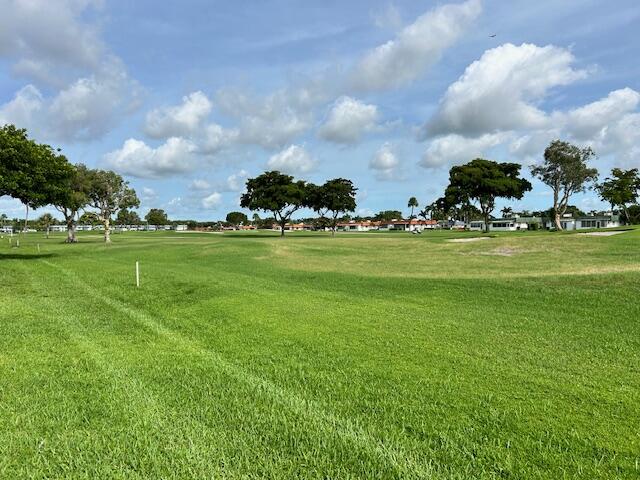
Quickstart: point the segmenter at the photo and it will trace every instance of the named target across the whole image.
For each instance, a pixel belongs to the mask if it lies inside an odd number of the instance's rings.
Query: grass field
[[[104,247],[97,235],[83,235],[79,245],[63,245],[61,236],[26,235],[19,248],[10,248],[6,235],[0,245],[0,478],[356,478],[371,479],[570,478],[603,479],[640,477],[640,229],[610,237],[590,237],[573,234],[515,233],[470,243],[448,243],[454,233],[397,234],[291,235],[284,239],[262,234],[133,233],[116,235],[112,246]],[[141,288],[135,289],[134,261],[141,263]]]

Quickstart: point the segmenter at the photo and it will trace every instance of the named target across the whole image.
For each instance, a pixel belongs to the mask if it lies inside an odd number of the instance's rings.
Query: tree
[[[419,205],[417,200],[416,197],[410,197],[409,201],[407,206],[411,208],[411,211],[409,219],[410,221],[414,218],[414,208],[417,208]]]
[[[97,215],[95,213],[91,212],[85,212],[79,217],[78,222],[83,225],[90,225],[95,226],[100,224],[101,222]]]
[[[118,213],[116,219],[116,223],[120,225],[138,225],[142,222],[137,212],[127,209],[121,209]]]
[[[28,137],[26,130],[17,128],[12,125],[5,125],[0,130],[0,196],[7,195],[20,200],[25,206],[26,210],[24,230],[27,226],[29,208],[34,209],[51,203],[64,191],[68,179],[73,173],[72,167],[64,155],[59,154],[49,145],[36,143]]]
[[[55,223],[56,221],[54,217],[49,213],[46,213],[42,215],[37,219],[37,222],[40,227],[41,228],[45,230],[46,234],[46,238],[49,238],[49,233],[51,225]]]
[[[111,243],[110,234],[110,225],[112,216],[117,214],[120,210],[139,206],[139,200],[135,192],[122,177],[113,171],[95,170],[91,170],[89,176],[89,183],[90,187],[88,193],[89,205],[97,210],[97,215],[104,227],[104,240],[107,244]]]
[[[238,226],[242,224],[246,224],[248,223],[248,219],[247,215],[242,212],[239,212],[235,211],[233,212],[229,212],[226,216],[226,221],[235,226]]]
[[[353,212],[356,207],[356,201],[355,196],[357,190],[349,179],[337,178],[325,182],[322,186],[308,185],[308,192],[309,206],[318,213],[320,217],[324,217],[330,213],[330,218],[328,223],[334,236],[335,234],[339,216],[348,212]]]
[[[398,219],[402,219],[402,212],[395,210],[384,210],[386,211],[381,211],[374,216],[374,220],[379,221],[389,221]]]
[[[595,155],[591,147],[581,148],[564,141],[555,140],[545,149],[543,165],[531,167],[531,173],[552,189],[553,193],[553,201],[554,219],[557,230],[562,230],[560,219],[565,213],[570,197],[575,193],[586,191],[588,184],[595,181],[598,175],[596,168],[589,168],[587,164]]]
[[[507,218],[514,213],[512,207],[509,207],[507,206],[502,208],[501,213],[503,216],[503,218]]]
[[[252,223],[254,227],[259,228],[259,226],[261,219],[259,215],[260,214],[254,213],[252,216]]]
[[[598,192],[603,201],[609,202],[613,208],[618,207],[622,209],[624,213],[628,223],[632,223],[632,218],[629,213],[629,204],[633,204],[637,203],[638,196],[640,193],[640,177],[638,174],[638,169],[623,170],[618,168],[613,168],[611,172],[612,177],[606,179],[603,183],[596,186]]]
[[[165,211],[162,209],[151,208],[145,216],[145,220],[148,224],[153,225],[165,225],[169,223],[168,217]]]
[[[293,182],[293,177],[276,171],[269,171],[246,181],[246,191],[241,198],[240,206],[252,210],[259,210],[271,212],[281,228],[281,236],[284,236],[285,225],[295,211],[308,205],[306,183],[302,181]]]
[[[77,243],[76,230],[76,219],[79,211],[85,207],[88,203],[89,179],[89,171],[86,166],[82,164],[72,166],[72,174],[66,179],[65,188],[59,191],[52,203],[57,210],[63,214],[67,228],[67,234],[66,243]]]
[[[5,223],[8,218],[6,214],[2,213],[4,214],[0,214],[0,220],[1,224],[0,224],[3,228],[5,225]]]
[[[454,205],[460,205],[473,201],[478,202],[485,225],[485,231],[488,231],[490,216],[495,207],[496,198],[521,199],[525,192],[532,190],[531,184],[525,179],[519,177],[521,166],[515,163],[500,163],[489,160],[478,158],[464,165],[452,167],[450,171],[449,184],[445,192],[445,197],[448,203]]]

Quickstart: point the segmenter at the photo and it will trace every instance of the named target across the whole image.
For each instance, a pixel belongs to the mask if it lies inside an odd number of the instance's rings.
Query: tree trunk
[[[556,228],[558,231],[562,231],[563,230],[562,225],[560,221],[560,214],[556,209],[554,212],[555,216],[554,220],[555,222]]]
[[[104,241],[107,245],[111,243],[110,232],[110,221],[108,218],[104,220]]]
[[[27,232],[28,222],[29,207],[28,204],[25,204],[26,212],[25,216],[25,220],[24,224],[23,231],[25,234]]]
[[[283,237],[285,236],[285,228],[286,220],[282,219],[284,220],[281,220],[280,225],[281,229],[280,236]]]
[[[626,225],[632,225],[633,223],[629,214],[628,208],[623,203],[622,208],[623,210],[625,215]]]
[[[68,216],[66,219],[67,227],[67,238],[64,243],[77,243],[76,232],[76,227],[73,215],[72,216]]]

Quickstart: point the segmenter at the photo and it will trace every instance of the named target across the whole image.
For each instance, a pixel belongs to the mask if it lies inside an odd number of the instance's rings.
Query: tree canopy
[[[166,213],[163,209],[152,208],[145,216],[145,220],[148,224],[153,225],[165,225],[169,223],[168,217]]]
[[[560,219],[565,213],[570,198],[573,194],[585,191],[590,183],[597,179],[598,173],[595,168],[589,168],[587,163],[596,155],[590,147],[581,148],[564,141],[554,140],[545,150],[543,164],[531,168],[531,173],[552,189],[553,195],[553,201],[554,217],[557,230],[562,230]]]
[[[110,224],[112,216],[115,215],[122,209],[138,207],[140,202],[135,192],[123,178],[113,171],[97,170],[92,170],[90,173],[90,188],[88,193],[89,205],[97,210],[97,215],[104,226],[104,239],[105,243],[110,243]]]
[[[60,190],[56,196],[51,202],[54,207],[63,214],[67,228],[67,243],[74,243],[78,241],[75,233],[76,227],[76,220],[78,212],[86,206],[89,202],[88,195],[90,188],[90,170],[83,164],[73,165],[72,174],[66,179],[65,188]]]
[[[638,169],[623,170],[615,167],[611,172],[611,177],[609,177],[603,182],[595,187],[603,200],[611,204],[613,208],[617,207],[622,209],[628,222],[632,224],[634,220],[630,214],[629,209],[630,204],[636,203],[640,192],[640,177],[638,174]]]
[[[521,199],[526,191],[530,191],[532,187],[529,181],[519,177],[521,165],[514,163],[500,163],[489,160],[478,158],[464,165],[451,167],[449,178],[449,185],[445,192],[445,201],[451,205],[463,205],[473,201],[478,202],[485,225],[485,231],[488,231],[488,227],[490,216],[495,207],[496,198]]]
[[[237,226],[248,223],[248,218],[246,214],[242,212],[234,211],[233,212],[229,212],[226,216],[226,221],[231,224]]]
[[[254,178],[248,179],[246,183],[246,192],[242,195],[240,205],[244,208],[271,212],[281,228],[281,236],[284,236],[285,225],[295,211],[308,205],[306,182],[302,181],[294,181],[293,177],[276,171],[268,171]]]
[[[356,201],[355,197],[357,189],[350,180],[342,178],[338,178],[329,180],[320,186],[312,185],[308,185],[308,205],[322,217],[330,213],[330,220],[328,223],[332,231],[332,235],[335,235],[336,228],[339,216],[348,212],[353,212],[356,207]]]

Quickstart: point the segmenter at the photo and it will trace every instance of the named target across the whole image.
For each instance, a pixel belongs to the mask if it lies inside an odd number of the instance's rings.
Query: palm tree
[[[412,208],[411,209],[411,212],[409,220],[411,220],[416,217],[414,217],[414,208],[418,207],[419,205],[417,200],[416,197],[411,197],[408,202],[408,207]]]
[[[49,232],[51,224],[53,224],[55,220],[51,214],[47,213],[45,213],[39,218],[39,222],[42,227],[46,229],[46,238],[49,238]]]
[[[507,218],[508,216],[512,215],[513,211],[514,210],[510,207],[504,207],[501,211],[503,218]]]

